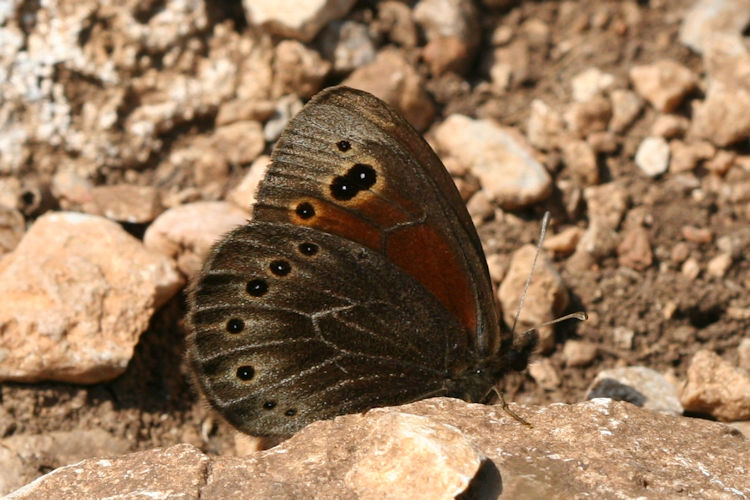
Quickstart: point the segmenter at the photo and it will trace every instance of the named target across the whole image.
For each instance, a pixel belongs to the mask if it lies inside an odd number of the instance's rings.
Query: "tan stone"
[[[373,62],[354,71],[342,84],[367,91],[377,96],[395,108],[418,130],[424,130],[431,124],[435,113],[434,105],[424,88],[424,82],[421,76],[406,59],[403,54],[395,50],[381,50]]]
[[[223,235],[238,226],[246,223],[249,217],[248,212],[229,202],[197,202],[169,209],[151,224],[144,235],[144,243],[147,248],[175,259],[179,268],[186,276],[191,277],[200,269],[212,246]]]
[[[550,259],[543,252],[538,257],[524,304],[518,319],[517,331],[522,331],[558,317],[567,306],[569,301],[569,296],[561,277],[556,270]],[[498,296],[502,307],[504,320],[508,325],[512,325],[517,311],[522,292],[531,271],[532,263],[536,254],[536,247],[532,245],[524,245],[513,254],[508,271],[498,291]],[[551,327],[544,327],[539,330],[540,340],[540,345],[543,350],[548,350],[552,347],[554,340]]]
[[[146,250],[139,241],[127,233],[117,224],[101,217],[67,212],[50,213],[38,218],[14,251],[0,262],[0,332],[0,379],[24,381],[55,380],[79,383],[93,383],[113,379],[125,370],[140,335],[147,328],[152,313],[178,290],[182,281],[171,260],[162,255]]]
[[[737,421],[750,419],[750,377],[747,373],[732,365],[711,351],[701,350],[694,355],[688,370],[688,380],[681,394],[681,401],[686,411],[690,411],[709,414],[722,421]]]
[[[525,206],[544,199],[551,193],[552,187],[551,178],[547,171],[534,157],[531,149],[522,136],[512,129],[501,126],[490,120],[475,120],[463,115],[455,114],[448,117],[435,131],[435,136],[439,149],[458,162],[467,166],[479,180],[488,197],[496,201],[501,207],[510,209]]]
[[[637,92],[654,106],[658,110],[667,113],[671,112],[679,106],[683,98],[696,87],[698,80],[696,75],[688,68],[672,60],[663,60],[647,65],[635,66],[630,71],[630,77]]]
[[[99,215],[116,221],[132,223],[146,223],[151,221],[163,211],[158,190],[151,186],[139,186],[123,184],[114,185],[96,186],[90,190],[91,202],[83,205],[83,209],[88,213]]]
[[[747,440],[724,424],[657,413],[603,398],[573,405],[558,404],[542,407],[511,405],[512,409],[533,424],[533,429],[522,425],[497,406],[474,404],[440,397],[394,408],[385,408],[313,424],[276,448],[244,457],[208,457],[187,444],[106,459],[91,459],[55,471],[13,493],[10,499],[131,497],[147,491],[153,496],[213,499],[226,498],[379,498],[448,499],[461,492],[466,498],[560,498],[678,498],[688,493],[697,498],[725,498],[749,493]]]

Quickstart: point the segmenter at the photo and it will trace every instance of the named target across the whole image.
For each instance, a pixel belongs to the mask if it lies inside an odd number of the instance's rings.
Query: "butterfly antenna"
[[[529,288],[536,264],[537,260],[542,248],[543,243],[549,223],[550,215],[550,211],[545,211],[542,221],[539,240],[534,258],[532,263],[531,270],[525,283],[523,291],[521,295],[518,308],[514,318],[513,324],[511,330],[511,336],[515,333],[516,326],[521,313],[527,292]]]

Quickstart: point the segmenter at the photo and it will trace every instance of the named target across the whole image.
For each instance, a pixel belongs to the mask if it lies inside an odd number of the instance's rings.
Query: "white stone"
[[[635,163],[643,172],[652,177],[655,177],[666,172],[669,166],[669,160],[670,152],[669,145],[665,139],[661,137],[647,137],[640,144],[635,156]]]

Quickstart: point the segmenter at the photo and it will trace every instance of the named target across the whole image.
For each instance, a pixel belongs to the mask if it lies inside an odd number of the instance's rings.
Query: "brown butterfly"
[[[200,387],[214,407],[239,430],[258,436],[288,436],[311,422],[381,406],[396,405],[434,396],[448,396],[475,402],[485,400],[495,384],[510,370],[523,370],[537,339],[534,334],[502,339],[499,316],[481,243],[456,187],[438,157],[418,133],[384,102],[363,91],[335,86],[316,95],[290,123],[275,146],[269,168],[259,188],[252,222],[229,233],[215,247],[189,293],[189,359]]]

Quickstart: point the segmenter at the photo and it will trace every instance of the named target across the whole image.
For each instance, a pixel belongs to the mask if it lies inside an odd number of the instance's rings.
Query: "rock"
[[[589,365],[596,357],[598,350],[596,344],[587,341],[569,340],[564,344],[562,355],[566,365],[570,367],[580,367]]]
[[[530,144],[536,148],[546,151],[551,151],[559,146],[560,140],[564,133],[564,123],[561,115],[543,101],[539,99],[534,99],[531,103],[529,119],[527,125],[527,138]]]
[[[325,58],[333,63],[332,70],[338,74],[345,74],[372,62],[376,55],[376,47],[368,29],[367,25],[352,21],[337,21],[328,25],[321,37],[321,49]]]
[[[618,326],[613,329],[612,334],[612,338],[613,344],[616,348],[628,350],[632,349],[633,345],[633,341],[635,333],[632,329],[624,327]]]
[[[501,283],[507,272],[509,264],[509,259],[504,255],[499,254],[491,254],[487,256],[487,263],[491,280],[495,284]]]
[[[687,143],[677,140],[673,140],[669,142],[670,150],[670,163],[669,170],[674,173],[687,172],[693,170],[697,165],[699,161],[711,158],[715,155],[716,149],[709,143],[705,141],[699,141]]]
[[[636,270],[642,271],[649,267],[653,262],[653,253],[651,249],[648,232],[643,227],[634,227],[626,232],[621,243],[617,246],[618,257],[618,261],[620,265],[629,267]]]
[[[424,88],[424,81],[417,71],[410,65],[402,53],[395,50],[384,50],[379,52],[374,61],[355,70],[342,84],[367,91],[377,96],[398,110],[416,129],[421,131],[427,128],[432,122],[435,112],[434,105]]]
[[[586,141],[596,154],[615,154],[620,146],[621,139],[612,132],[608,131],[600,131],[598,132],[593,132],[587,136]]]
[[[706,49],[705,44],[714,40],[719,36],[724,35],[733,36],[741,39],[743,31],[750,22],[750,12],[746,0],[699,0],[692,5],[683,18],[679,33],[680,42],[686,45],[696,52],[701,53]]]
[[[218,198],[224,190],[225,186],[229,179],[230,167],[228,159],[225,155],[226,151],[215,150],[210,137],[204,136],[198,136],[187,139],[183,145],[172,150],[165,162],[172,170],[183,171],[192,173],[194,183],[203,197],[210,199]],[[168,205],[169,201],[163,201]]]
[[[533,424],[533,430],[523,426],[496,406],[469,404],[441,397],[394,408],[379,409],[313,424],[275,448],[243,457],[211,457],[186,444],[107,459],[91,459],[57,470],[16,491],[10,499],[129,497],[148,491],[151,496],[197,498],[314,498],[322,493],[331,498],[452,498],[461,492],[464,498],[497,498],[501,493],[509,498],[574,498],[586,496],[605,498],[675,497],[686,492],[704,498],[728,497],[748,490],[746,470],[750,469],[746,439],[723,424],[656,413],[622,402],[599,399],[573,405],[558,404],[542,407],[511,405],[514,411]]]
[[[674,245],[670,254],[671,259],[674,263],[679,264],[683,263],[690,255],[690,247],[685,242],[681,241]]]
[[[264,155],[257,158],[239,184],[227,194],[227,200],[233,203],[246,212],[251,213],[256,197],[258,187],[263,178],[270,163],[270,156]]]
[[[543,248],[553,252],[558,255],[566,255],[571,253],[575,250],[578,243],[584,232],[581,228],[574,226],[569,226],[556,234],[547,236],[543,244]]]
[[[574,253],[568,260],[567,264],[575,273],[589,268],[614,253],[617,247],[618,239],[617,233],[599,221],[592,220],[587,228],[581,237]]]
[[[483,223],[494,214],[495,207],[493,205],[492,201],[485,190],[479,190],[469,200],[466,205],[467,210],[469,213],[475,226],[477,227]]]
[[[637,406],[651,410],[680,416],[683,412],[675,387],[661,374],[649,368],[641,366],[630,366],[628,367],[610,369],[599,372],[587,391],[586,399],[592,399],[605,397],[620,401],[626,401]]]
[[[626,189],[618,183],[612,182],[604,184],[585,188],[584,192],[584,196],[588,209],[590,221],[601,225],[612,230],[616,230],[619,226],[630,203],[629,195]]]
[[[53,380],[77,383],[93,383],[111,380],[125,370],[140,335],[148,326],[151,315],[181,287],[182,281],[170,259],[147,250],[117,224],[101,217],[67,212],[51,212],[37,219],[13,252],[0,262],[0,328],[0,380],[30,381]]]
[[[705,162],[704,167],[715,175],[724,176],[735,163],[737,155],[733,152],[723,150],[719,150],[714,157]]]
[[[635,156],[635,163],[642,171],[651,177],[655,177],[666,172],[669,166],[669,161],[670,147],[666,140],[662,137],[646,137],[640,144]]]
[[[652,64],[633,67],[630,71],[630,77],[636,91],[659,111],[667,113],[674,111],[681,103],[686,95],[696,88],[698,80],[696,75],[688,68],[674,61],[668,60],[662,60]]]
[[[101,429],[92,429],[88,430],[58,431],[37,435],[15,434],[0,441],[0,495],[4,495],[37,478],[40,470],[53,469],[75,463],[85,459],[100,456],[109,456],[122,454],[129,450],[130,445],[127,440],[113,436]]]
[[[739,360],[739,367],[749,373],[750,373],[750,337],[746,337],[741,340],[739,345],[737,349]]]
[[[331,64],[325,60],[314,50],[308,48],[303,44],[295,40],[282,40],[276,47],[273,63],[274,77],[272,95],[278,98],[288,94],[293,94],[304,99],[310,98],[320,90],[324,80],[331,68]]]
[[[576,178],[580,179],[581,184],[585,186],[598,184],[600,179],[598,166],[596,156],[594,150],[586,141],[578,140],[566,141],[562,148],[564,162],[572,172]]]
[[[144,235],[144,243],[147,248],[176,260],[179,270],[189,278],[199,271],[212,246],[222,236],[236,227],[247,223],[249,213],[229,202],[197,202],[180,206],[167,210],[150,225]]]
[[[549,259],[542,252],[538,257],[527,293],[523,308],[518,317],[517,331],[523,331],[554,319],[560,315],[568,305],[569,296],[562,279]],[[536,247],[532,245],[525,245],[513,253],[508,271],[498,291],[498,295],[506,324],[512,325],[517,312],[522,291],[531,271],[531,267],[536,254]],[[539,328],[540,346],[543,351],[548,350],[553,346],[554,342],[553,332],[550,326]]]
[[[597,96],[602,94],[613,86],[615,79],[612,74],[603,72],[597,68],[592,67],[574,76],[571,80],[573,99],[578,102],[585,102]]]
[[[561,384],[561,380],[557,372],[549,359],[550,358],[541,358],[541,359],[533,361],[529,364],[528,369],[529,374],[539,386],[548,391],[556,390]]]
[[[25,219],[21,213],[15,209],[0,205],[0,259],[5,254],[13,250],[21,240],[26,229]]]
[[[702,137],[721,147],[732,145],[747,139],[750,135],[750,50],[739,55],[733,55],[720,54],[716,56],[717,61],[712,64],[716,67],[709,73],[709,81],[705,100],[694,105],[691,133],[698,137]]]
[[[682,116],[670,114],[659,115],[652,125],[651,130],[651,136],[659,136],[668,139],[684,136],[690,125],[690,123],[688,119]]]
[[[688,370],[687,381],[681,393],[681,402],[686,411],[709,414],[721,421],[727,422],[745,420],[750,420],[750,377],[747,372],[733,366],[713,352],[705,350],[700,350],[694,355]]]
[[[268,142],[273,142],[277,140],[292,118],[302,109],[303,105],[302,101],[295,95],[288,95],[277,100],[273,114],[266,123],[263,130],[264,139]]]
[[[731,266],[733,262],[732,255],[727,253],[721,253],[714,257],[707,263],[706,270],[708,275],[720,278],[724,277]]]
[[[435,131],[435,138],[438,144],[438,148],[460,163],[467,165],[473,174],[479,179],[484,191],[503,208],[512,209],[532,204],[544,199],[550,194],[552,187],[551,179],[545,168],[533,157],[532,152],[521,136],[512,129],[501,126],[490,120],[475,120],[463,115],[454,114],[448,117]]]
[[[585,102],[575,102],[570,105],[563,116],[568,128],[571,132],[579,137],[586,137],[592,133],[606,130],[612,115],[612,107],[608,99],[600,96]]]
[[[615,89],[610,92],[610,97],[612,104],[612,116],[608,126],[610,130],[617,133],[622,133],[628,128],[640,113],[643,107],[643,101],[639,95],[632,91],[623,89]]]
[[[196,448],[190,445],[182,444],[167,448],[150,450],[116,457],[90,459],[58,469],[27,485],[12,493],[8,498],[50,498],[54,497],[62,499],[85,498],[137,497],[142,496],[197,498],[201,497],[201,489],[205,487],[205,475],[210,459]]]
[[[693,226],[689,225],[685,225],[681,227],[681,234],[684,239],[691,242],[696,243],[705,244],[713,242],[713,235],[712,231],[708,228],[700,228]]]
[[[259,122],[242,120],[226,125],[217,127],[211,137],[212,146],[214,150],[224,156],[229,164],[237,166],[245,165],[249,164],[257,158],[263,151],[265,147],[265,141],[263,132],[263,128]]]
[[[271,33],[285,37],[295,38],[309,43],[328,22],[344,17],[354,5],[355,0],[307,0],[302,2],[294,0],[243,0],[243,4],[248,21],[253,24],[261,26]]]
[[[475,54],[480,42],[481,30],[477,11],[472,1],[468,0],[419,0],[413,8],[413,18],[422,29],[428,42],[423,49],[423,57],[430,67],[433,75],[439,75],[449,71],[462,73],[469,69],[474,59]]]
[[[497,93],[502,94],[518,87],[529,80],[531,76],[530,59],[530,48],[527,40],[516,40],[508,45],[494,49],[491,56],[489,74],[492,87]]]
[[[699,262],[694,257],[690,257],[681,265],[681,271],[682,275],[692,281],[696,279],[700,274],[701,270]]]
[[[140,186],[124,184],[106,185],[93,187],[90,193],[91,201],[83,205],[83,210],[88,213],[99,215],[116,221],[139,224],[150,222],[163,211],[158,190],[151,186]]]
[[[396,44],[408,48],[414,48],[417,44],[419,40],[418,32],[412,16],[412,12],[409,6],[397,0],[385,0],[378,3],[378,20],[384,31],[386,31],[389,39]]]

